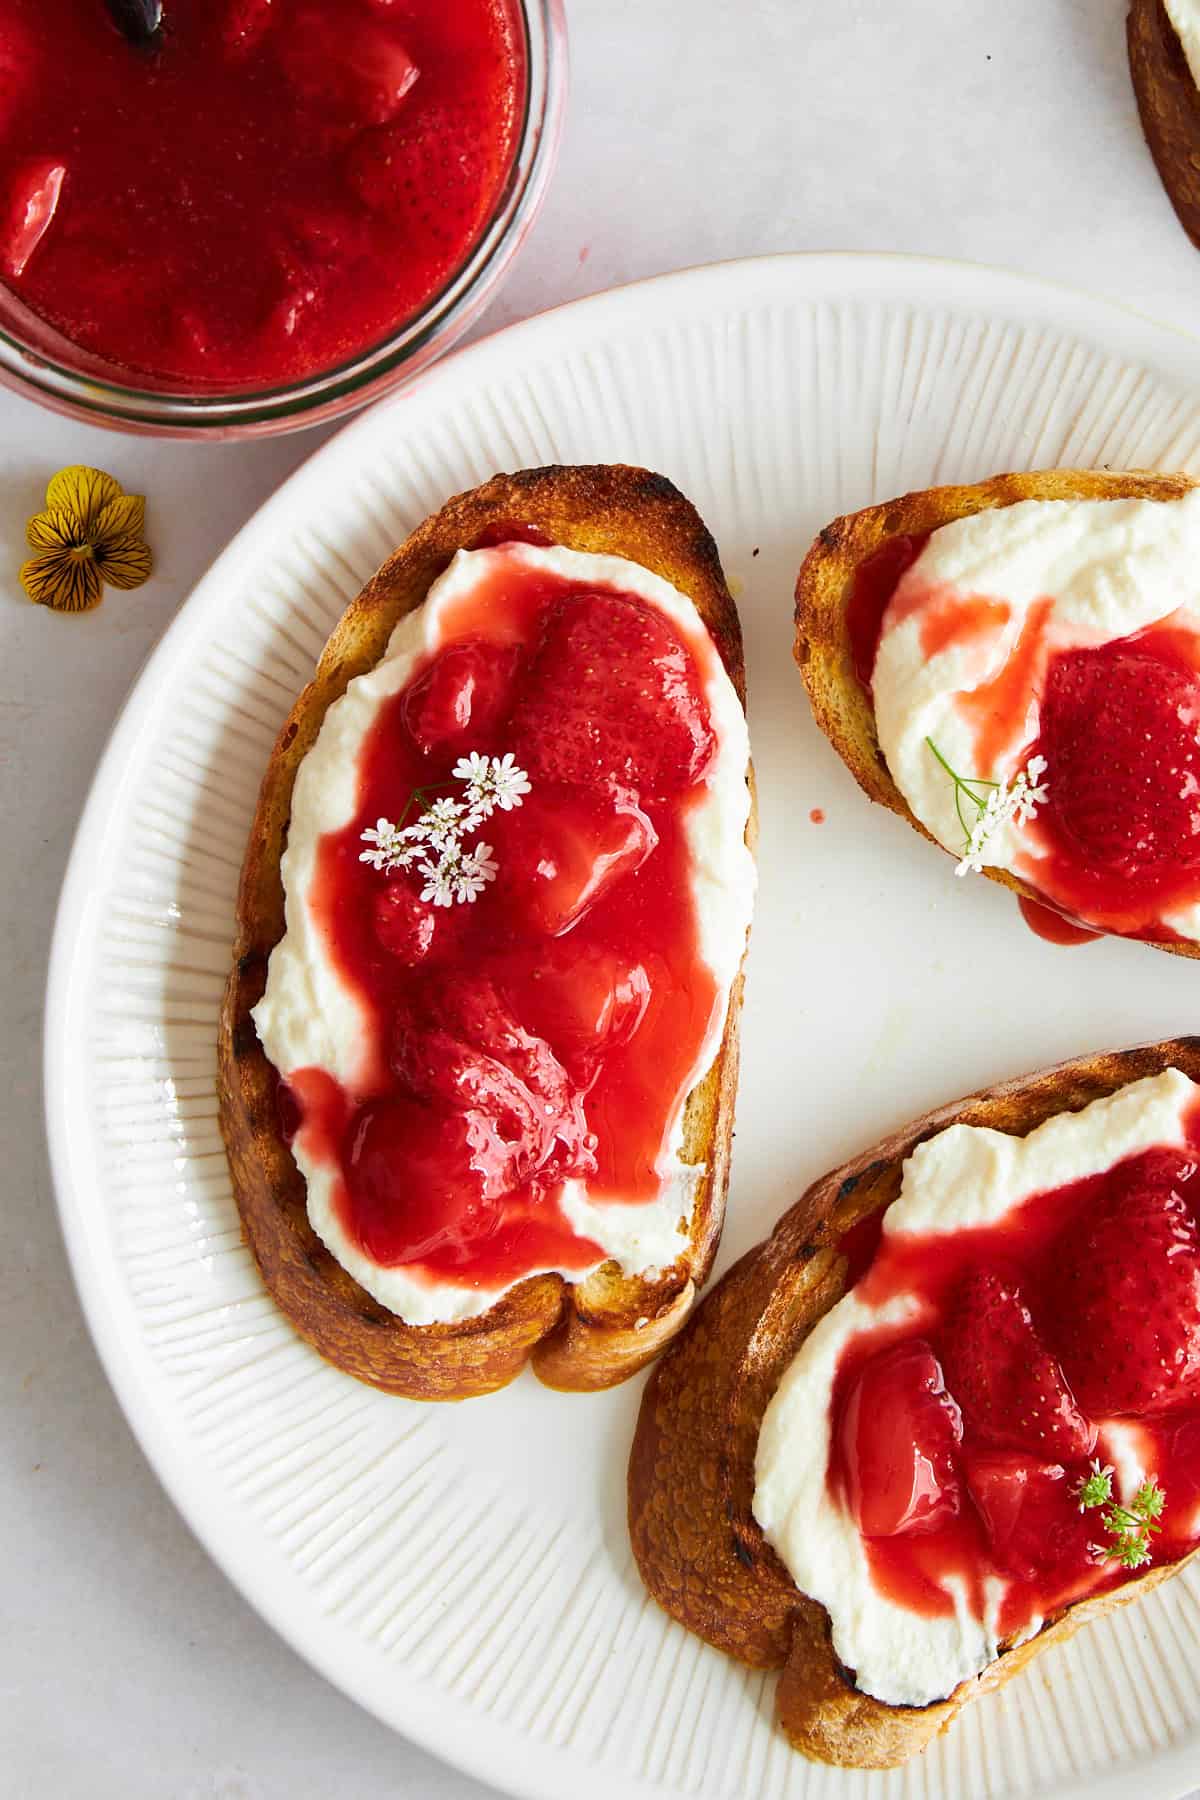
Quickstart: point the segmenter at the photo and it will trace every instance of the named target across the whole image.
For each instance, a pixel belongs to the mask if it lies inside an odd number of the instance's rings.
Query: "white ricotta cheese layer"
[[[597,1202],[580,1180],[566,1183],[561,1204],[576,1233],[591,1239],[630,1276],[668,1267],[687,1246],[687,1224],[702,1168],[682,1161],[683,1098],[711,1067],[722,1037],[729,996],[745,949],[756,882],[754,860],[744,841],[750,803],[747,779],[749,740],[741,704],[694,604],[665,580],[628,559],[515,543],[492,549],[459,552],[418,609],[397,623],[384,657],[329,708],[319,734],[297,773],[283,871],[287,930],[270,957],[266,990],[253,1015],[267,1057],[284,1078],[305,1067],[322,1067],[355,1094],[374,1063],[370,1016],[334,966],[310,903],[321,836],[344,829],[355,815],[360,751],[382,705],[405,686],[419,661],[451,642],[443,627],[448,611],[494,579],[499,562],[637,596],[665,615],[694,653],[717,745],[698,800],[686,813],[700,959],[715,978],[717,998],[707,1037],[680,1094],[677,1115],[660,1161],[660,1196],[645,1205]],[[306,1182],[308,1213],[315,1230],[344,1268],[385,1307],[413,1325],[460,1320],[485,1312],[507,1289],[452,1284],[415,1267],[381,1267],[348,1238],[337,1211],[337,1170],[306,1152],[302,1131],[292,1149]]]

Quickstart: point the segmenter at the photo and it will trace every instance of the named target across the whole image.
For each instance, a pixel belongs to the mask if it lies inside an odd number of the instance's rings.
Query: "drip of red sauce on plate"
[[[596,1244],[575,1235],[561,1206],[565,1181],[586,1180],[590,1199],[635,1204],[659,1197],[660,1161],[717,1006],[716,982],[699,957],[687,823],[716,745],[703,687],[717,655],[711,644],[685,643],[662,613],[635,597],[569,580],[499,554],[487,575],[439,611],[439,648],[381,708],[362,749],[355,818],[321,840],[310,909],[366,1023],[363,1069],[350,1092],[323,1069],[300,1070],[288,1082],[289,1124],[307,1154],[336,1170],[336,1209],[349,1238],[376,1262],[479,1288],[499,1288],[542,1266],[581,1271],[602,1259]],[[408,819],[435,796],[460,794],[451,769],[465,754],[514,755],[533,785],[518,807],[494,812],[466,844],[490,843],[499,870],[475,901],[443,907],[422,902],[419,872],[382,873],[361,860],[362,832],[382,817],[398,823],[410,793],[429,790]]]
[[[505,0],[170,0],[156,49],[136,50],[116,31],[101,0],[7,0],[0,31],[0,276],[28,307],[84,350],[115,366],[189,389],[262,385],[304,377],[360,353],[416,314],[461,266],[497,203],[515,153],[526,78],[516,7]]]
[[[1075,923],[1053,908],[1022,895],[1018,900],[1019,911],[1030,930],[1043,941],[1060,946],[1073,946],[1096,941],[1104,934]]]
[[[1151,1539],[1154,1562],[1175,1560],[1200,1539],[1200,1109],[1191,1108],[1184,1149],[1163,1148],[1132,1156],[1105,1172],[1032,1196],[994,1225],[935,1235],[880,1236],[880,1217],[859,1223],[843,1240],[857,1297],[876,1308],[905,1293],[917,1301],[912,1322],[861,1331],[842,1348],[833,1387],[828,1485],[831,1503],[848,1509],[859,1524],[875,1584],[897,1604],[928,1617],[954,1612],[946,1578],[959,1578],[977,1616],[983,1616],[985,1578],[998,1575],[1009,1584],[998,1621],[1001,1639],[1086,1594],[1117,1586],[1135,1572],[1093,1558],[1088,1545],[1112,1543],[1097,1510],[1080,1513],[1077,1490],[1107,1420],[1137,1429],[1140,1463],[1166,1493],[1161,1534]]]

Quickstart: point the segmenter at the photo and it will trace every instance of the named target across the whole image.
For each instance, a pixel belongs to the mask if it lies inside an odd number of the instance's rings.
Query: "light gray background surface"
[[[254,448],[157,445],[86,430],[0,394],[0,906],[0,1111],[4,1164],[0,1232],[0,1797],[45,1800],[361,1800],[485,1800],[490,1791],[395,1737],[317,1677],[259,1621],[190,1537],[141,1456],[107,1387],[81,1320],[56,1226],[41,1125],[40,1013],[54,906],[77,818],[108,729],[145,655],[206,565],[265,496],[320,440],[313,432]],[[574,83],[561,159],[548,204],[484,330],[615,283],[709,259],[804,248],[912,251],[1000,264],[1092,289],[1188,329],[1200,313],[1200,257],[1178,229],[1141,139],[1124,55],[1124,0],[568,0]],[[94,461],[149,498],[149,531],[159,562],[153,583],[78,620],[29,607],[16,583],[25,523],[58,466]]]

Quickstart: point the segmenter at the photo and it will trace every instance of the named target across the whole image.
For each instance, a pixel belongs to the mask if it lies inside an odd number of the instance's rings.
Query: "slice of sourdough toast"
[[[921,536],[968,515],[1029,500],[1177,499],[1196,485],[1188,476],[1141,471],[1056,470],[1003,474],[977,484],[921,490],[831,521],[818,535],[803,561],[796,583],[794,651],[816,721],[869,798],[897,813],[932,842],[937,842],[912,813],[890,773],[879,746],[871,695],[855,672],[846,614],[856,569],[890,539],[901,536]],[[1041,900],[1036,891],[1007,870],[984,867],[985,876],[1030,899]],[[1200,957],[1200,945],[1184,941],[1145,941],[1153,948],[1191,958]]]
[[[1182,46],[1161,0],[1131,0],[1127,23],[1127,39],[1130,68],[1144,133],[1160,178],[1183,227],[1194,243],[1200,248],[1200,95]]]
[[[817,1181],[781,1219],[768,1239],[751,1250],[721,1279],[652,1374],[643,1398],[628,1470],[629,1525],[633,1549],[645,1586],[667,1612],[718,1649],[756,1667],[782,1669],[776,1700],[779,1723],[792,1745],[814,1759],[847,1767],[895,1768],[923,1749],[973,1697],[1001,1685],[1052,1643],[1159,1584],[1184,1563],[1158,1565],[1114,1591],[1065,1609],[942,1702],[921,1707],[891,1706],[859,1691],[834,1652],[825,1608],[799,1592],[752,1515],[755,1455],[762,1416],[783,1374],[810,1330],[845,1292],[847,1262],[836,1246],[845,1231],[898,1197],[903,1162],[918,1143],[955,1122],[1024,1135],[1055,1113],[1076,1111],[1130,1082],[1172,1066],[1200,1081],[1200,1037],[1080,1059],[1006,1084],[930,1113]]]
[[[682,1158],[705,1167],[696,1189],[687,1254],[654,1277],[628,1278],[611,1262],[573,1285],[554,1273],[530,1277],[511,1289],[486,1313],[457,1323],[409,1326],[369,1296],[321,1243],[307,1219],[305,1184],[279,1127],[275,1073],[262,1050],[250,1013],[264,991],[269,954],[285,932],[281,867],[294,780],[331,704],[384,654],[396,621],[422,604],[430,586],[456,553],[525,525],[574,550],[622,555],[662,576],[695,602],[743,704],[746,691],[740,626],[713,541],[694,508],[664,477],[625,466],[552,467],[496,476],[476,490],[456,497],[415,531],[350,604],[328,641],[311,684],[302,692],[278,737],[263,781],[240,880],[233,968],[224,997],[219,1034],[220,1115],[243,1232],[271,1294],[299,1333],[338,1368],[386,1391],[428,1401],[466,1398],[502,1387],[530,1360],[544,1383],[569,1390],[599,1389],[620,1382],[651,1359],[679,1329],[711,1267],[723,1221],[737,1075],[741,977],[733,985],[719,1054],[686,1100]]]

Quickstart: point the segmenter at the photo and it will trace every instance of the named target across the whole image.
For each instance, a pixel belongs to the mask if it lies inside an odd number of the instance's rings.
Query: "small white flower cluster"
[[[473,902],[498,873],[491,845],[479,840],[467,848],[465,841],[496,811],[510,811],[520,806],[532,786],[524,771],[517,766],[511,752],[496,758],[473,752],[456,762],[451,776],[464,784],[464,798],[445,797],[434,800],[413,824],[405,826],[382,818],[360,835],[367,846],[358,859],[382,872],[415,867],[424,880],[421,901],[447,907],[457,902]],[[427,790],[417,789],[410,797],[406,813],[414,800]]]
[[[1048,787],[1041,779],[1047,768],[1046,758],[1036,755],[1011,783],[1003,782],[993,786],[970,834],[966,850],[955,871],[957,877],[982,872],[988,859],[987,854],[993,835],[1009,823],[1021,825],[1033,818],[1038,807],[1046,802]],[[978,800],[973,793],[970,798],[979,806]]]

